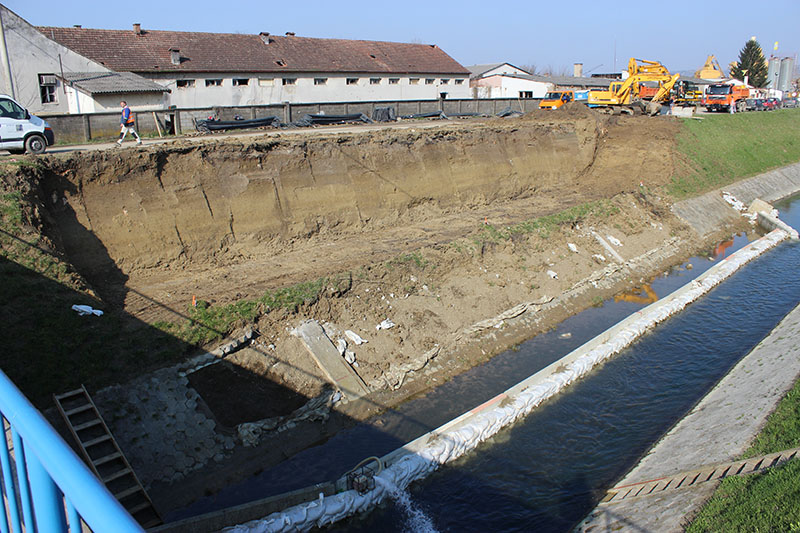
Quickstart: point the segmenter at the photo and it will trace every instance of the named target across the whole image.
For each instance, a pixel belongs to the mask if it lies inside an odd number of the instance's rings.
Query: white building
[[[90,94],[65,82],[81,72],[83,78],[107,79],[114,74],[105,66],[53,40],[23,19],[0,4],[0,93],[8,94],[33,113],[51,114],[101,111],[111,102],[113,110],[118,110],[120,98],[135,101],[146,107],[159,108],[163,106],[163,88],[136,76],[117,78],[111,83],[106,84],[103,98],[107,103],[97,103]]]
[[[530,73],[509,63],[497,63],[493,64],[474,65],[466,67],[470,72],[470,82],[471,94],[473,98],[487,99],[496,98],[542,98],[546,92],[552,89],[553,85],[529,79]]]
[[[469,71],[435,45],[299,37],[289,32],[285,36],[184,32],[146,30],[134,23],[132,30],[40,27],[40,33],[114,71],[134,73],[169,89],[168,104],[181,108],[289,103],[438,99],[443,98],[470,98]]]

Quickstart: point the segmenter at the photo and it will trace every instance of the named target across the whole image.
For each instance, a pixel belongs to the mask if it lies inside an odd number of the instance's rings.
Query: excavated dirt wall
[[[525,122],[514,128],[485,126],[464,131],[444,129],[433,134],[400,133],[366,136],[345,136],[317,141],[281,140],[258,141],[244,145],[232,143],[207,144],[190,148],[167,148],[135,154],[95,153],[86,160],[67,163],[72,168],[64,192],[63,217],[75,216],[77,222],[101,242],[118,267],[125,272],[177,262],[205,262],[225,252],[242,251],[305,237],[334,228],[379,227],[396,223],[427,205],[439,211],[457,210],[533,194],[557,194],[560,187],[570,188],[593,161],[600,129],[588,119],[547,125]],[[86,244],[79,239],[70,238],[76,252]],[[87,262],[84,266],[92,270],[97,266]]]

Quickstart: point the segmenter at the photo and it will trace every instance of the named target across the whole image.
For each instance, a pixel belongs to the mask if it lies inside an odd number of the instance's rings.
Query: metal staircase
[[[56,405],[91,469],[126,510],[146,529],[163,523],[153,504],[97,409],[85,387],[79,389],[53,396]]]

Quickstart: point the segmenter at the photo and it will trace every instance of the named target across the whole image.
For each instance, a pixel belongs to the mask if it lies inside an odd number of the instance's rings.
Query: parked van
[[[44,152],[46,147],[54,144],[54,135],[53,131],[47,122],[40,118],[31,114],[9,96],[0,94],[0,150],[7,150],[12,153],[21,153],[26,152],[34,154],[40,154]]]
[[[539,109],[557,109],[566,103],[574,100],[575,98],[574,92],[570,90],[564,91],[555,91],[546,93],[544,97],[539,104]]]

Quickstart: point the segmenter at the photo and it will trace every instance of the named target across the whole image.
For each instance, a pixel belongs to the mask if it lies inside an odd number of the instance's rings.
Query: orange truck
[[[749,96],[749,89],[745,86],[739,85],[717,84],[712,84],[707,87],[702,103],[708,111],[729,111],[731,106],[735,106],[735,111],[740,112],[746,110],[746,100]]]
[[[570,90],[566,90],[562,91],[554,91],[546,93],[544,97],[539,104],[539,109],[557,109],[566,103],[574,100],[575,98],[574,91]]]

